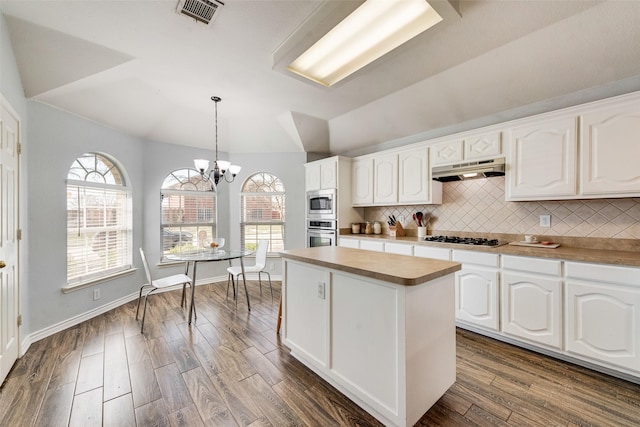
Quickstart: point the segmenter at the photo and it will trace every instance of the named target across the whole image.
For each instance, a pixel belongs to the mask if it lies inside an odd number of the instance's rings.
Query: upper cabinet
[[[506,200],[525,200],[550,199],[575,196],[577,187],[576,167],[577,155],[577,117],[573,115],[556,116],[552,115],[545,115],[534,121],[511,128],[507,133],[507,149]]]
[[[407,204],[442,204],[442,190],[441,183],[432,181],[429,160],[429,149],[425,145],[409,149],[401,150],[387,151],[373,155],[369,155],[354,159],[352,166],[352,202],[354,206],[390,205]]]
[[[338,187],[338,158],[336,157],[329,158],[316,161],[305,164],[305,187],[306,191],[312,191],[324,189],[334,189]]]
[[[630,197],[640,197],[640,169],[637,164],[640,154],[640,93],[609,99],[513,122],[507,133],[507,144],[506,200],[511,201]]]
[[[580,129],[580,186],[581,194],[586,196],[621,197],[637,197],[640,193],[640,168],[638,164],[640,157],[640,101],[634,100],[629,102],[602,102],[600,107],[583,114]]]
[[[445,165],[474,160],[489,159],[501,156],[502,152],[501,147],[501,132],[497,130],[488,132],[461,134],[451,139],[436,143],[431,146],[431,150],[434,166]]]

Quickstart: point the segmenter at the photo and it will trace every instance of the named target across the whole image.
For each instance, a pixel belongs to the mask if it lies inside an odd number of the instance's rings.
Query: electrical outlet
[[[323,299],[325,299],[325,283],[323,282],[318,282],[317,294],[318,298]]]
[[[401,225],[405,225],[405,216],[401,215],[398,216],[398,221]]]
[[[540,227],[549,228],[551,224],[551,216],[549,215],[540,215],[539,220],[540,221],[539,223]]]
[[[274,271],[275,267],[274,263],[269,263],[269,269],[270,271]]]
[[[101,297],[100,290],[101,289],[97,288],[93,290],[93,300],[95,301],[100,299]]]

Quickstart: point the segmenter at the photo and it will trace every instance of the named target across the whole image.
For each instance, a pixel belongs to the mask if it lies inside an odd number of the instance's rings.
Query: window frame
[[[68,169],[66,182],[67,224],[66,249],[66,284],[63,288],[63,292],[69,292],[133,272],[133,217],[132,210],[133,192],[123,167],[111,155],[95,152],[88,152],[76,158]],[[116,254],[107,254],[108,243],[101,244],[95,237],[104,232],[105,243],[112,232],[124,235],[123,241],[116,240]],[[84,244],[79,244],[70,238],[75,233],[80,240],[84,240]],[[91,269],[92,265],[107,263],[104,269]],[[117,261],[112,267],[108,265],[114,256]],[[79,268],[73,261],[77,259],[81,259]],[[91,203],[101,199],[103,203],[96,205]],[[115,205],[109,203],[108,199],[117,200]],[[103,224],[88,225],[97,220]]]
[[[240,230],[240,241],[241,247],[246,249],[255,250],[254,245],[257,247],[257,242],[263,237],[257,231],[257,227],[269,227],[268,237],[269,243],[268,256],[277,256],[280,250],[273,250],[274,239],[273,227],[279,227],[281,231],[281,238],[280,238],[282,250],[284,250],[286,243],[286,190],[282,181],[278,176],[269,172],[256,172],[247,178],[242,185],[239,200],[240,205],[239,209],[240,217],[239,224]],[[244,221],[248,216],[246,211],[247,199],[253,197],[282,197],[282,210],[279,212],[282,219],[276,220],[266,220]],[[246,191],[248,186],[251,182],[255,182],[254,177],[260,175],[267,175],[272,178],[268,187],[272,189],[271,191]],[[250,240],[251,246],[247,248],[247,228],[256,226],[256,233],[251,233],[255,238]],[[280,187],[281,191],[273,191],[275,186],[275,190]],[[264,184],[259,188],[265,188]]]

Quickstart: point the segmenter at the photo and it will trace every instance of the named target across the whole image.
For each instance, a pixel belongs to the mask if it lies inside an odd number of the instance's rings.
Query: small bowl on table
[[[210,250],[217,252],[222,251],[222,247],[224,246],[225,242],[225,238],[216,238],[209,240],[209,246]]]

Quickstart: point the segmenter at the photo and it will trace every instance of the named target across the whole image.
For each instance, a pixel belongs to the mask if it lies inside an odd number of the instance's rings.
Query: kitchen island
[[[454,273],[461,268],[459,263],[335,247],[315,247],[282,252],[283,267],[282,309],[284,342],[291,348],[291,354],[364,409],[386,425],[405,426],[414,425],[456,380],[456,340],[454,302]]]

